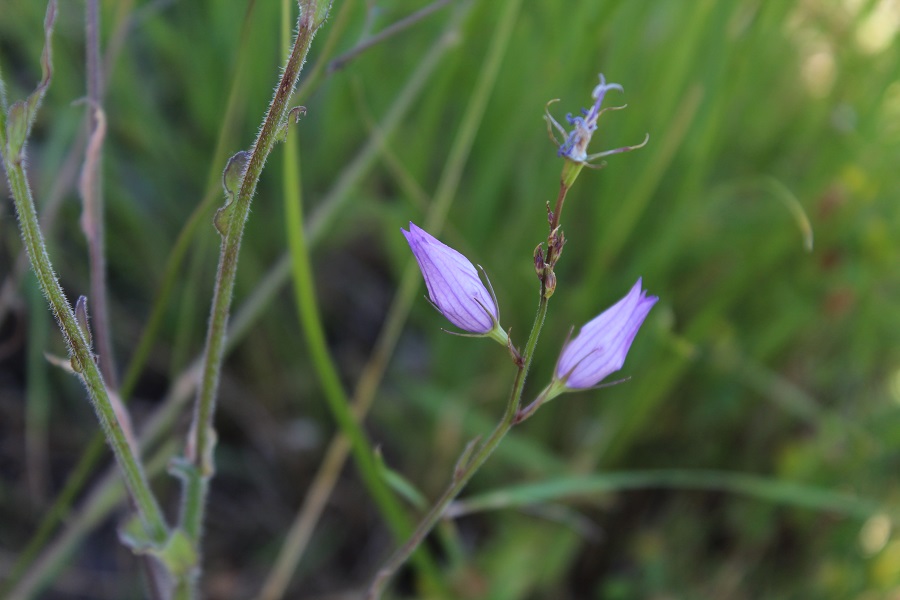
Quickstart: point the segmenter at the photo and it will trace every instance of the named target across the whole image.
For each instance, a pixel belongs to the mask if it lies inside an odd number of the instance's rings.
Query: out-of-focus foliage
[[[597,2],[544,0],[524,2],[441,238],[487,269],[500,303],[503,323],[521,345],[538,300],[531,252],[546,236],[545,202],[555,200],[561,166],[540,117],[549,99],[558,117],[587,105],[599,71],[626,89],[608,100],[630,106],[602,116],[593,151],[651,140],[646,149],[609,158],[605,170],[583,172],[567,202],[563,223],[568,240],[527,396],[547,382],[566,334],[623,295],[638,276],[659,299],[626,361],[627,385],[558,398],[515,431],[472,484],[468,494],[554,477],[643,469],[719,469],[796,482],[857,496],[892,512],[900,502],[900,242],[900,8],[889,0]],[[900,591],[900,540],[885,515],[866,520],[718,492],[652,487],[460,519],[446,573],[461,598],[874,598]],[[179,230],[225,164],[211,164],[233,77],[240,77],[236,131],[228,153],[250,144],[278,73],[279,3],[245,2],[184,2],[103,3],[103,48],[122,43],[107,79],[104,175],[113,327],[120,365],[129,359],[154,299]],[[218,471],[211,500],[205,584],[211,597],[244,597],[258,589],[334,429],[308,361],[288,292],[278,295],[228,360],[223,380]],[[411,190],[432,196],[505,3],[481,1],[474,6],[420,96],[313,250],[321,308],[333,352],[351,388],[371,350],[409,253],[399,227],[424,220],[426,208]],[[441,491],[465,442],[499,418],[514,369],[496,343],[447,336],[441,316],[417,300],[367,423],[389,464],[432,498]],[[25,280],[0,331],[0,575],[22,547],[97,425],[75,381],[44,363],[42,352],[62,354],[62,345],[40,298]],[[299,125],[305,203],[312,212],[335,187],[461,0],[348,63],[302,99],[309,112]],[[30,176],[39,205],[66,184],[59,216],[48,235],[52,257],[71,298],[86,292],[87,263],[73,178],[62,168],[78,137],[85,109],[71,103],[84,95],[82,4],[62,1],[54,45],[56,73],[29,146]],[[327,509],[296,583],[304,598],[361,585],[392,546],[351,466]],[[218,247],[211,209],[195,239],[133,406],[139,423],[202,346]],[[267,166],[245,236],[235,300],[241,304],[285,251],[278,159]],[[10,98],[22,98],[39,78],[43,2],[0,0],[0,64]],[[52,597],[88,597],[78,581],[110,578],[90,593],[135,597],[134,564],[114,539],[112,519],[82,546]],[[422,6],[421,2],[355,1],[337,52]],[[26,453],[26,391],[43,384],[47,414],[44,454]],[[20,248],[12,204],[0,208],[0,277],[8,277]],[[157,487],[171,503],[177,497],[171,479],[160,474]],[[810,221],[815,245],[806,249],[801,213]],[[118,18],[130,19],[118,43],[112,36]],[[313,47],[315,62],[331,22]]]

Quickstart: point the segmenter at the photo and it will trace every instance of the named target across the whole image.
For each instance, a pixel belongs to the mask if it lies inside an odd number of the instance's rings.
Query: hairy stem
[[[79,326],[71,306],[68,302],[54,272],[42,237],[34,204],[28,184],[24,164],[24,150],[14,156],[6,149],[3,158],[9,184],[14,200],[25,247],[43,293],[47,298],[69,348],[71,364],[85,385],[105,435],[113,451],[126,485],[145,530],[154,542],[163,542],[168,534],[168,528],[140,464],[137,450],[129,440],[117,415],[84,333]]]
[[[181,524],[187,534],[196,544],[200,538],[209,482],[213,473],[212,456],[214,445],[213,417],[220,370],[225,347],[225,337],[230,311],[242,234],[249,213],[251,201],[266,160],[276,141],[277,129],[283,124],[288,111],[288,104],[315,33],[321,23],[319,19],[320,5],[317,0],[302,1],[295,41],[254,146],[238,193],[234,199],[230,214],[222,230],[223,237],[204,354],[202,373],[187,452],[190,469],[184,487]]]

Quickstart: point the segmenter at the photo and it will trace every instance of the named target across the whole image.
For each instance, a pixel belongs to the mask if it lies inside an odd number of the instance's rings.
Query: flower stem
[[[3,161],[18,216],[25,247],[41,288],[59,325],[69,350],[72,367],[82,379],[108,442],[112,449],[126,486],[134,502],[140,520],[151,541],[162,543],[168,535],[168,528],[139,461],[137,448],[130,442],[114,409],[102,376],[94,360],[93,354],[57,279],[45,247],[25,170],[24,150],[13,156],[8,148],[3,153]]]
[[[320,14],[330,7],[330,1],[321,4],[316,0],[302,0],[295,42],[251,153],[239,192],[233,201],[232,211],[222,230],[223,237],[204,355],[202,374],[188,446],[188,462],[183,497],[181,524],[189,537],[196,545],[200,538],[209,482],[213,472],[212,456],[215,443],[213,419],[220,369],[225,347],[225,335],[229,317],[241,240],[253,196],[265,162],[275,143],[278,129],[284,123],[288,110],[288,104],[315,33],[322,22]]]
[[[549,301],[542,288],[538,309],[512,388],[503,417],[489,437],[465,460],[459,465],[449,486],[420,522],[412,536],[387,562],[378,572],[366,595],[366,600],[378,600],[389,580],[404,563],[441,519],[449,505],[459,494],[494,451],[514,424],[517,411],[520,404],[527,375],[530,368],[535,348],[546,316]]]

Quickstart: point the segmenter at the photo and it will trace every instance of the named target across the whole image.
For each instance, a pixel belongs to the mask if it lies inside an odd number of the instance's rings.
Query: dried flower
[[[588,145],[597,127],[598,117],[607,110],[616,110],[624,107],[611,107],[604,109],[600,108],[607,91],[616,90],[623,92],[622,86],[615,83],[606,83],[604,76],[600,73],[599,77],[600,83],[593,89],[592,96],[594,102],[590,109],[582,109],[582,116],[574,116],[570,113],[566,115],[567,122],[574,128],[568,133],[546,110],[545,113],[551,138],[558,145],[558,155],[576,163],[587,166],[592,166],[591,161],[614,154],[630,151],[644,146],[649,139],[648,135],[640,145],[623,147],[588,155],[587,151]],[[564,140],[561,144],[553,133],[552,126],[563,136]]]
[[[441,242],[411,222],[408,231],[401,229],[418,263],[426,284],[432,304],[453,324],[465,331],[478,336],[489,336],[506,345],[508,336],[499,324],[499,311],[494,294],[481,281],[474,265],[460,253]]]
[[[612,306],[583,326],[577,336],[564,346],[556,367],[555,378],[569,389],[584,389],[593,387],[609,375],[622,368],[627,354],[638,330],[652,307],[659,299],[654,296],[647,296],[646,291],[641,289],[643,280],[639,279],[628,294]]]

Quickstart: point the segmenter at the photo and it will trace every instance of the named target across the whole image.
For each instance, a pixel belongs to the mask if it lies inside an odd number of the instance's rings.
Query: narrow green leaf
[[[381,477],[393,491],[405,499],[412,505],[418,509],[423,510],[428,507],[428,502],[424,495],[411,482],[396,471],[392,469],[386,464],[380,451],[376,451],[376,465],[380,472]]]
[[[526,485],[513,486],[477,495],[455,503],[448,512],[448,516],[455,517],[476,512],[525,506],[567,498],[586,497],[632,490],[653,488],[706,490],[734,493],[795,507],[832,512],[854,518],[865,519],[883,511],[878,503],[852,495],[805,484],[731,472],[710,470],[652,470],[644,471],[609,473],[586,477],[564,477]]]

